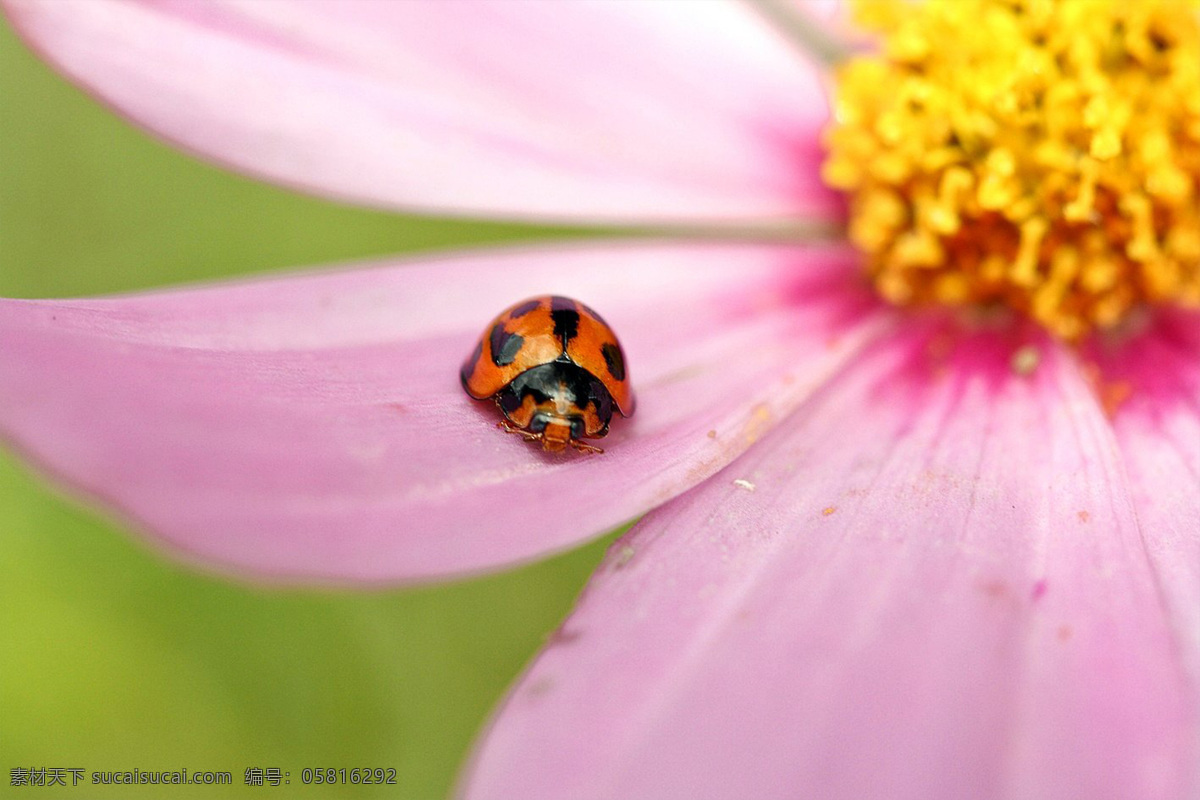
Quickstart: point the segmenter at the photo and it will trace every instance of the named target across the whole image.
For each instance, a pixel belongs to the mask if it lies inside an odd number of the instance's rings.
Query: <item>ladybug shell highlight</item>
[[[583,451],[600,452],[579,439],[605,437],[614,410],[627,417],[633,414],[635,403],[623,350],[613,331],[595,311],[579,301],[559,296],[540,296],[517,303],[499,314],[485,330],[471,356],[464,362],[460,375],[465,390],[473,399],[495,399],[506,418],[501,427],[542,443],[544,449],[554,452],[571,445]]]

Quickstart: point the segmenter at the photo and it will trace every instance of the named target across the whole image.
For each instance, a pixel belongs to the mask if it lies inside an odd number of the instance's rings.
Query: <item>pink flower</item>
[[[508,697],[469,763],[462,790],[468,798],[1195,797],[1200,788],[1200,410],[1200,320],[1193,312],[1162,311],[1139,338],[1076,351],[1024,324],[965,327],[948,314],[903,312],[874,298],[847,246],[801,241],[843,218],[839,199],[820,185],[818,134],[828,116],[820,77],[760,14],[734,3],[217,3],[5,1],[25,38],[64,72],[137,123],[202,156],[292,187],[384,207],[631,225],[680,237],[471,254],[124,297],[63,301],[0,301],[0,433],[63,483],[114,508],[147,534],[198,561],[271,578],[375,582],[433,579],[511,565],[569,547],[645,513],[610,553],[574,612]],[[576,295],[603,312],[624,341],[640,401],[637,416],[614,427],[600,458],[550,458],[494,428],[494,410],[467,399],[456,372],[486,320],[514,299],[551,292]]]

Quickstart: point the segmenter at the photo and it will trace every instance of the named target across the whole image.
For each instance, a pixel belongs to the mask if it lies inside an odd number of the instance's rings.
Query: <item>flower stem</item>
[[[845,60],[851,54],[851,49],[847,43],[831,35],[807,13],[800,9],[801,0],[751,0],[753,6],[805,53],[827,67],[831,67]]]
[[[792,243],[846,241],[845,225],[831,220],[817,219],[797,219],[740,224],[653,224],[641,226],[617,226],[608,231],[609,235],[625,238],[655,238],[780,243]]]

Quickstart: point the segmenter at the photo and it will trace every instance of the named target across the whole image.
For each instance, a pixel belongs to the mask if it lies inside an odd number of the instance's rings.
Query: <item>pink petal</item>
[[[569,547],[645,512],[712,474],[735,457],[816,386],[877,327],[848,253],[786,247],[614,245],[491,254],[110,299],[62,301],[0,301],[0,433],[70,486],[90,494],[197,559],[278,576],[371,580],[423,578],[495,567]],[[458,368],[493,315],[515,300],[542,292],[573,295],[601,311],[623,339],[640,405],[634,419],[617,419],[602,456],[552,457],[497,429],[497,408],[468,398],[459,385]]]
[[[1036,374],[1023,378],[1009,371],[1007,344],[983,335],[960,340],[936,334],[892,339],[866,351],[757,446],[705,484],[648,516],[612,549],[575,611],[510,696],[472,763],[464,794],[472,798],[913,798],[1185,798],[1196,788],[1195,714],[1107,422],[1075,367],[1059,349],[1046,349]]]
[[[828,111],[817,74],[770,25],[746,5],[730,3],[448,2],[268,2],[241,0],[59,3],[45,0],[2,0],[23,37],[67,75],[139,124],[202,156],[284,185],[379,206],[469,213],[635,222],[760,219],[835,212],[837,200],[819,184],[817,132]]]
[[[1169,314],[1142,338],[1100,359],[1106,370],[1097,376],[1099,392],[1108,397],[1147,551],[1163,601],[1170,610],[1179,651],[1190,682],[1193,706],[1200,697],[1200,400],[1200,314]]]

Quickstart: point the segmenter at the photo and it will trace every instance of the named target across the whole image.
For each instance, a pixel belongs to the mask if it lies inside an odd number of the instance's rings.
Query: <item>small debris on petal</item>
[[[744,424],[743,433],[747,445],[752,445],[764,434],[769,427],[772,416],[769,407],[764,404],[758,404],[752,411],[751,418]]]
[[[733,485],[737,486],[750,492],[755,491],[756,485],[748,480],[742,479],[737,479],[733,481]]]
[[[547,644],[552,645],[570,644],[575,641],[581,636],[581,632],[576,630],[568,630],[564,626],[552,632],[547,638]]]
[[[1100,398],[1102,406],[1107,416],[1111,419],[1115,417],[1120,409],[1133,393],[1133,386],[1128,381],[1116,381],[1100,386]]]
[[[1083,369],[1085,377],[1088,381],[1101,407],[1108,418],[1113,420],[1120,409],[1133,393],[1133,386],[1127,380],[1108,380],[1097,364],[1086,364]]]
[[[1010,367],[1013,373],[1025,377],[1032,375],[1039,366],[1041,359],[1041,352],[1039,348],[1033,345],[1026,345],[1017,349],[1013,354],[1010,361]]]
[[[636,553],[633,547],[626,545],[620,548],[616,553],[613,559],[613,565],[614,569],[621,569],[630,563]]]
[[[836,506],[829,506],[825,508],[821,512],[823,516],[829,516],[836,512]]]
[[[1008,585],[1004,581],[997,579],[985,580],[979,584],[979,590],[984,594],[992,598],[1001,598],[1006,597],[1009,593]]]

